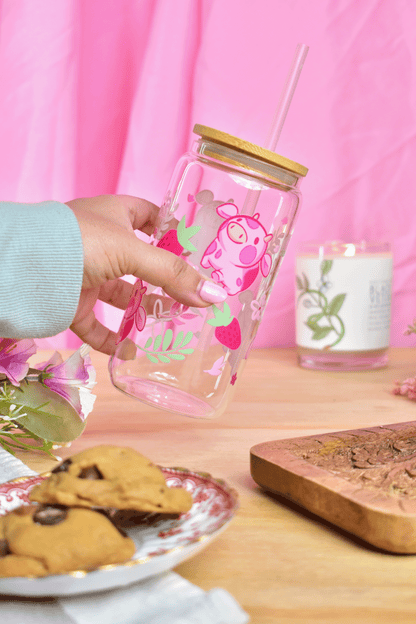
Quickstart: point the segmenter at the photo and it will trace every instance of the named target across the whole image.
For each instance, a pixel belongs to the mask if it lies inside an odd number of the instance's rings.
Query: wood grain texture
[[[416,414],[416,403],[391,394],[394,382],[416,373],[416,349],[392,349],[389,367],[375,371],[332,373],[302,369],[297,366],[295,351],[289,348],[252,351],[236,391],[234,401],[220,420],[202,421],[177,416],[145,406],[113,388],[109,380],[106,357],[93,352],[92,358],[97,370],[96,403],[84,433],[70,448],[58,451],[62,457],[99,443],[111,443],[131,446],[164,466],[181,465],[190,469],[210,472],[215,477],[222,478],[239,493],[240,510],[226,531],[200,554],[178,567],[177,572],[204,589],[222,587],[229,591],[250,615],[252,624],[315,624],[320,623],[355,624],[414,624],[416,616],[416,556],[384,553],[282,497],[266,492],[255,484],[250,474],[250,448],[263,442],[413,421]],[[52,461],[29,454],[20,454],[21,458],[36,470],[46,470],[53,466]],[[38,354],[34,361],[45,361],[44,354]]]
[[[307,173],[308,169],[302,165],[270,150],[264,148],[257,145],[234,136],[212,128],[198,124],[194,126],[194,133],[218,143],[225,145],[269,163],[279,165],[304,177]]]
[[[256,482],[266,489],[289,498],[303,507],[377,547],[391,552],[415,554],[416,548],[416,422],[400,424],[268,442],[256,445],[251,450],[251,474]]]

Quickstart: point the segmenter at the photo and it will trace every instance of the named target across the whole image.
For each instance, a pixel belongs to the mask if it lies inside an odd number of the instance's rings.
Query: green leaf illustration
[[[297,287],[299,290],[303,290],[304,286],[303,288],[303,283],[299,276],[296,276],[296,281]]]
[[[153,348],[155,351],[160,347],[162,340],[162,334],[158,334],[160,335],[157,335],[154,341],[154,345]],[[151,345],[151,340],[150,343]]]
[[[320,268],[322,275],[324,275],[328,274],[332,267],[333,261],[331,260],[323,260],[321,264]]]
[[[308,318],[306,323],[308,327],[310,327],[313,331],[317,327],[317,323],[324,317],[324,313],[317,313],[312,315]]]
[[[149,353],[146,353],[147,358],[153,363],[158,364],[158,359],[156,357]]]
[[[187,345],[192,339],[193,338],[193,334],[192,331],[188,331],[184,338],[184,339],[182,343],[182,347]]]
[[[312,336],[312,340],[320,340],[324,338],[332,331],[332,327],[328,326],[323,326],[325,327],[317,327],[314,332]]]
[[[308,279],[304,273],[302,273],[303,279],[296,277],[298,287],[301,291],[297,300],[298,304],[303,299],[305,306],[318,308],[320,311],[310,315],[304,324],[313,332],[312,340],[316,341],[324,339],[329,333],[334,332],[336,337],[332,344],[326,345],[324,349],[330,349],[339,343],[345,335],[345,326],[341,318],[338,314],[344,302],[346,295],[345,293],[337,295],[329,302],[323,291],[332,286],[326,277],[333,267],[333,260],[323,260],[320,265],[321,277],[318,290],[310,288]],[[329,325],[321,327],[318,322],[324,319]]]
[[[138,344],[138,348],[145,352],[146,357],[152,362],[156,364],[160,362],[164,363],[168,363],[172,360],[181,360],[185,359],[185,355],[191,354],[195,351],[192,347],[184,348],[192,340],[193,336],[192,331],[188,331],[185,336],[183,330],[179,331],[172,345],[173,336],[173,332],[170,328],[165,331],[164,335],[159,333],[154,339],[149,338],[143,348]]]
[[[196,252],[197,248],[191,243],[190,239],[197,233],[198,233],[202,226],[195,226],[186,227],[185,222],[185,217],[182,217],[177,227],[177,235],[178,241],[182,246],[185,249],[191,252]]]
[[[162,349],[163,351],[167,351],[172,341],[173,336],[173,332],[171,329],[167,329],[164,336],[162,345]]]
[[[341,308],[343,304],[346,297],[346,293],[342,294],[340,294],[335,296],[329,304],[328,309],[328,314],[332,316],[333,315],[337,315]]]
[[[184,332],[182,331],[180,331],[177,336],[172,346],[172,350],[176,349],[182,342],[184,334]]]
[[[166,355],[159,353],[158,352],[157,356],[161,362],[165,363],[169,363],[170,361],[169,357],[166,356]]]
[[[234,317],[231,313],[230,306],[225,302],[222,310],[215,305],[212,306],[212,310],[214,313],[214,318],[209,319],[206,323],[214,327],[219,327],[226,326],[230,325]]]

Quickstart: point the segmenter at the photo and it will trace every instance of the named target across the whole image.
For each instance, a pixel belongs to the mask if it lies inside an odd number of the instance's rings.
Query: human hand
[[[70,328],[77,336],[97,350],[110,355],[114,353],[116,334],[97,320],[93,309],[96,301],[100,300],[121,309],[126,309],[134,286],[121,278],[126,275],[132,275],[161,288],[172,298],[187,306],[203,307],[225,300],[227,294],[223,288],[203,277],[185,261],[170,252],[142,241],[135,235],[134,230],[139,230],[150,236],[153,232],[159,210],[157,206],[143,199],[122,195],[105,195],[96,197],[77,199],[67,202],[78,220],[84,249],[84,271],[82,288],[78,308]],[[155,295],[142,298],[144,307]]]

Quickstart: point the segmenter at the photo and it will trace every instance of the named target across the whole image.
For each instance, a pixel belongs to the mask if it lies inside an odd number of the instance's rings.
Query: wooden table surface
[[[416,556],[391,555],[379,552],[286,501],[260,490],[251,478],[249,468],[249,449],[257,443],[306,435],[416,420],[416,402],[392,395],[394,381],[416,374],[416,349],[391,349],[389,367],[375,371],[326,373],[298,368],[294,349],[266,349],[252,352],[236,390],[235,398],[225,415],[216,420],[202,421],[174,415],[144,405],[112,388],[107,371],[107,358],[93,351],[92,359],[97,371],[96,402],[84,434],[67,449],[60,449],[59,454],[65,457],[84,448],[103,443],[131,446],[165,467],[179,465],[225,479],[239,494],[241,507],[228,529],[202,552],[175,570],[193,583],[205,589],[221,587],[229,591],[249,614],[254,624],[301,624],[330,623],[355,624],[412,623],[416,622]],[[51,460],[21,453],[20,458],[37,471],[51,468]]]

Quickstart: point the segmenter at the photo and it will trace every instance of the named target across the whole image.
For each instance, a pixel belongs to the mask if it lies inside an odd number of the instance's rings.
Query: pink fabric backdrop
[[[392,345],[410,345],[413,341],[402,333],[416,314],[415,125],[416,95],[416,3],[412,0],[291,0],[58,0],[0,0],[0,196],[2,200],[35,201],[54,199],[65,201],[75,197],[118,192],[139,195],[160,204],[177,158],[191,145],[193,123],[205,124],[259,144],[264,142],[297,42],[306,43],[310,49],[277,151],[311,169],[302,186],[304,201],[296,229],[256,340],[256,346],[294,345],[294,251],[298,241],[314,239],[388,239],[395,246]],[[100,304],[99,314],[117,330],[121,315]],[[48,342],[59,347],[79,344],[68,331]]]

